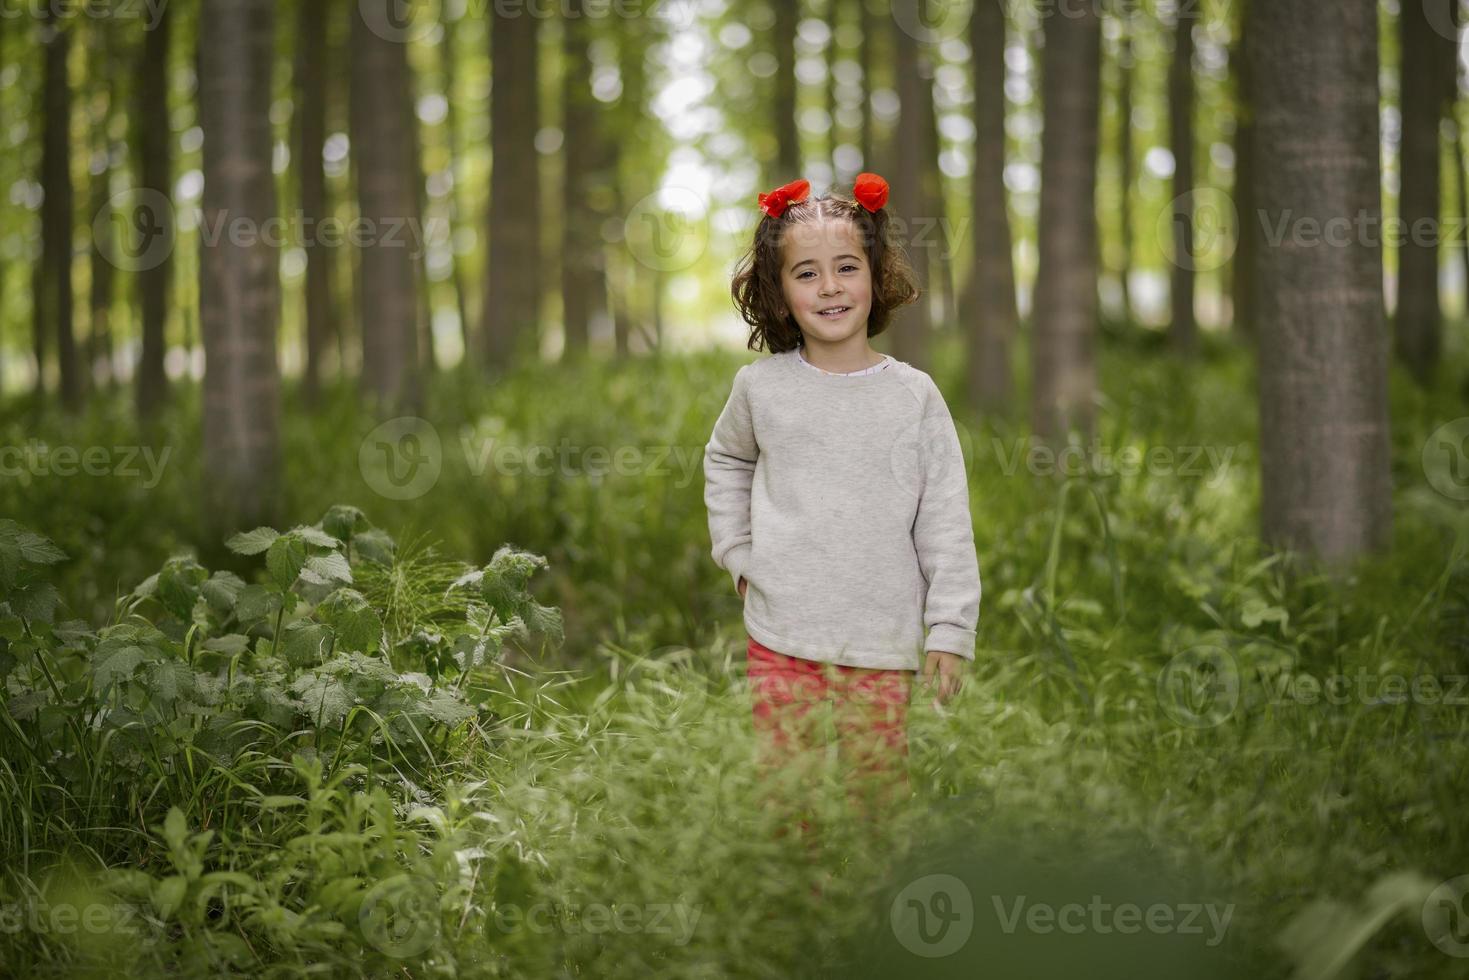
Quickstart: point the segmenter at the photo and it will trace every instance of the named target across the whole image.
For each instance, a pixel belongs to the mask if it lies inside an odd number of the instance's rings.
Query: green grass
[[[1428,432],[1466,411],[1452,382],[1422,393],[1393,375],[1394,547],[1338,579],[1295,573],[1259,549],[1253,371],[1248,354],[1211,345],[1192,369],[1119,339],[1103,357],[1102,446],[1171,449],[1176,463],[1136,473],[1062,478],[1001,465],[1029,445],[1023,424],[973,417],[958,407],[956,361],[940,356],[934,372],[963,426],[984,595],[977,662],[958,698],[942,709],[915,702],[910,727],[915,798],[874,837],[842,815],[836,772],[811,787],[829,827],[828,848],[814,856],[776,833],[778,817],[761,808],[745,694],[739,600],[709,556],[698,457],[740,358],[722,354],[529,370],[490,387],[460,375],[441,378],[425,411],[444,447],[439,481],[424,496],[397,502],[372,492],[357,459],[372,424],[340,389],[315,416],[293,402],[286,411],[287,526],[312,520],[336,502],[356,505],[408,547],[362,582],[397,638],[443,621],[448,572],[423,550],[481,567],[506,543],[548,559],[528,589],[565,619],[561,648],[513,650],[463,683],[489,712],[431,742],[432,760],[412,773],[360,746],[334,770],[280,731],[231,764],[180,769],[120,827],[73,821],[42,844],[6,834],[30,859],[6,862],[2,907],[14,911],[100,904],[109,916],[97,930],[0,929],[0,961],[18,975],[299,974],[566,976],[889,975],[1459,977],[1466,962],[1436,948],[1421,915],[1432,888],[1469,871],[1462,810],[1469,792],[1469,704],[1385,697],[1379,679],[1469,674],[1469,517],[1426,484],[1419,456]],[[197,487],[197,392],[185,391],[150,438],[173,453],[156,488],[119,475],[0,482],[0,511],[56,540],[71,558],[53,571],[70,616],[108,623],[116,602],[183,546],[207,551]],[[1004,929],[1012,910],[1089,904],[1229,911],[1221,942],[1180,929],[1064,931],[1039,918]],[[631,473],[538,475],[475,464],[491,436],[504,445],[636,447]],[[112,406],[72,421],[11,406],[0,427],[10,445],[33,437],[80,447],[140,442]],[[969,894],[974,933],[952,956],[921,958],[893,908],[944,909],[934,874],[951,900]],[[51,762],[25,769],[8,753],[5,827],[41,826]],[[1333,704],[1309,685],[1362,670],[1372,683]],[[252,805],[202,807],[234,782]]]

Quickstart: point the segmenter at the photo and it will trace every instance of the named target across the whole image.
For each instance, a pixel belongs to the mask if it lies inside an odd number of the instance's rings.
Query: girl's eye
[[[805,270],[800,274],[798,275],[798,279],[805,279],[809,275],[814,275],[815,273],[810,270]],[[852,264],[847,264],[842,267],[841,271],[845,271],[849,270],[854,271],[858,271],[858,267]]]

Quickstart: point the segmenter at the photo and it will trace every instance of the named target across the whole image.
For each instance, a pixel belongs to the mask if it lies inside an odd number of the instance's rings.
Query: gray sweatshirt
[[[749,636],[771,649],[804,659],[878,669],[921,669],[923,651],[946,651],[973,660],[981,588],[969,506],[967,472],[957,432],[940,390],[926,373],[900,360],[865,376],[825,374],[798,363],[799,350],[767,356],[740,368],[704,453],[705,495],[714,561],[738,583],[742,576],[748,582],[742,618]]]

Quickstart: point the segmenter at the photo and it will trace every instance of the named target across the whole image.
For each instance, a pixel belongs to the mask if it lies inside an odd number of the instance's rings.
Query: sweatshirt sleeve
[[[748,396],[749,364],[737,371],[729,398],[718,419],[704,452],[705,496],[714,563],[729,572],[736,588],[748,565],[752,544],[750,504],[755,467],[759,452],[754,434]]]
[[[913,527],[913,538],[922,573],[929,584],[923,618],[927,634],[924,650],[950,652],[973,661],[981,588],[969,501],[967,470],[956,429],[940,390],[930,381],[920,438],[920,456],[923,468],[923,486]]]

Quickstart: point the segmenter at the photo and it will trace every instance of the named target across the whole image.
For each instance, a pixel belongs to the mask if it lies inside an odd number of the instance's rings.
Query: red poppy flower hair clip
[[[855,179],[853,195],[869,212],[876,212],[884,206],[888,198],[889,188],[888,182],[876,173],[862,172]]]
[[[810,185],[807,179],[798,179],[767,193],[759,193],[758,198],[759,208],[772,218],[780,218],[789,204],[805,200],[809,194]]]

